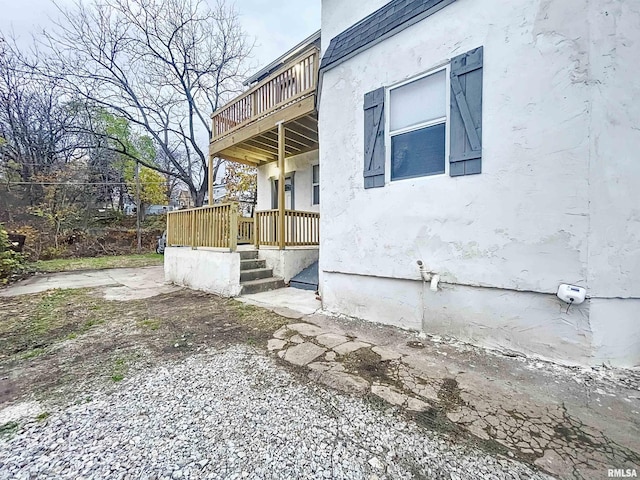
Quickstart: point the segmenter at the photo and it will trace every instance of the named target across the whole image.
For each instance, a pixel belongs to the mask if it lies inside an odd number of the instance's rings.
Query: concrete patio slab
[[[0,297],[8,297],[38,293],[54,289],[102,288],[98,292],[107,300],[125,301],[148,298],[158,295],[178,290],[179,288],[165,283],[163,266],[152,266],[139,268],[124,268],[71,272],[66,272],[37,275],[8,287],[0,291]]]
[[[303,366],[311,362],[324,353],[327,350],[312,343],[303,343],[287,349],[284,358],[286,361],[299,366]]]
[[[347,355],[356,351],[363,348],[371,347],[371,344],[358,341],[353,341],[341,344],[332,349],[339,355]]]
[[[606,478],[607,468],[638,468],[640,458],[640,371],[605,368],[582,368],[562,366],[526,357],[513,357],[441,337],[429,337],[391,327],[314,313],[286,329],[308,337],[304,344],[281,350],[276,354],[289,360],[292,349],[314,350],[296,365],[307,365],[311,378],[344,392],[361,395],[371,394],[416,416],[421,423],[437,431],[462,432],[511,456],[530,463],[559,478]],[[307,358],[324,354],[325,340],[337,333],[354,340],[336,346],[315,363],[308,363]],[[282,328],[277,336],[286,335]]]
[[[313,314],[321,309],[321,302],[316,297],[315,292],[293,288],[283,288],[254,294],[244,295],[237,297],[238,301],[268,309],[284,317],[294,319],[299,319],[307,315]]]
[[[294,330],[300,334],[309,337],[314,337],[319,335],[325,333],[323,329],[319,327],[306,323],[297,323],[295,324],[290,324],[286,326],[290,329]]]
[[[316,336],[316,341],[322,345],[328,348],[333,348],[344,343],[348,342],[348,338],[345,336],[333,333],[327,333]]]

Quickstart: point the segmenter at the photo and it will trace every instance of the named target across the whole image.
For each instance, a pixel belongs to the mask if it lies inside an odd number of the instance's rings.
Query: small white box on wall
[[[586,297],[586,289],[582,287],[566,284],[561,284],[558,289],[557,294],[558,298],[567,303],[574,304],[579,304],[583,303]]]

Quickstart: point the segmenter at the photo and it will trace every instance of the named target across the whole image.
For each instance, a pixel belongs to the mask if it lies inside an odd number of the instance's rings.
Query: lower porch
[[[165,250],[165,280],[178,285],[230,297],[280,288],[290,283],[295,276],[318,261],[319,237],[319,213],[291,210],[276,210],[256,211],[253,217],[243,217],[238,203],[228,203],[168,213],[167,221],[167,244]]]
[[[241,216],[239,203],[231,202],[171,212],[167,216],[167,247],[177,246],[198,248],[203,247],[225,249],[236,251],[239,245],[252,245],[256,248],[273,247],[280,249],[296,247],[319,247],[319,212],[283,209],[259,210],[251,217]]]

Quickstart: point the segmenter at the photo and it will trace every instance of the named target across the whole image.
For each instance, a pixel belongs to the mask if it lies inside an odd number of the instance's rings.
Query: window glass
[[[319,185],[320,180],[319,177],[319,165],[314,165],[312,168],[312,183],[313,193],[312,204],[315,205],[319,204],[319,198],[320,194]]]
[[[393,136],[391,140],[391,180],[445,173],[445,123],[440,124]]]
[[[394,131],[438,119],[446,116],[446,71],[442,70],[433,74],[390,91],[390,130]]]

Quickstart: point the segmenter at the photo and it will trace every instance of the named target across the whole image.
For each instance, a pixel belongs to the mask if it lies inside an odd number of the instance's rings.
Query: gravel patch
[[[431,478],[456,479],[544,479],[548,477],[512,460],[497,458],[467,446],[456,445],[397,416],[394,411],[377,408],[362,399],[341,395],[312,383],[306,383],[276,364],[275,360],[245,346],[236,346],[223,351],[211,351],[153,369],[123,382],[111,393],[102,393],[85,402],[51,414],[45,421],[26,423],[13,438],[0,439],[0,479],[238,479],[387,479]]]

